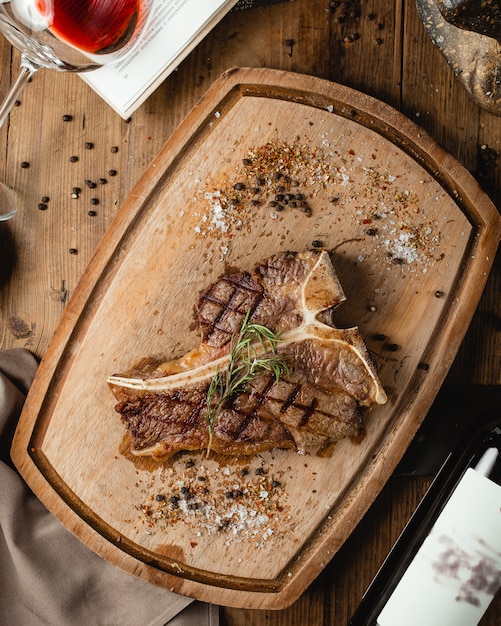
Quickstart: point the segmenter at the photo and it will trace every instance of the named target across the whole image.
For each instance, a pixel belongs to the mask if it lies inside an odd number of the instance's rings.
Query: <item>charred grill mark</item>
[[[289,395],[283,403],[280,410],[281,413],[285,413],[293,404],[295,407],[295,400],[300,392],[302,387],[300,383],[297,383],[294,387]]]
[[[223,300],[212,293],[217,290],[217,285],[207,293],[201,297],[201,302],[208,302],[221,308],[214,320],[207,320],[207,325],[211,326],[211,330],[207,334],[207,339],[214,335],[215,331],[231,336],[234,332],[219,323],[229,311],[243,318],[249,309],[252,316],[263,296],[263,289],[259,284],[252,280],[250,274],[246,273],[239,275],[222,277],[221,281],[229,285],[232,289],[231,294]]]
[[[256,413],[260,407],[265,403],[271,390],[275,387],[276,383],[273,377],[270,376],[266,386],[264,388],[260,394],[256,394],[256,398],[257,400],[255,409]]]
[[[204,402],[195,402],[189,403],[190,409],[191,409],[188,414],[188,418],[185,424],[186,428],[185,432],[191,430],[197,426],[201,419],[205,419],[202,415],[203,411],[205,414],[207,404]]]
[[[227,435],[233,439],[241,441],[245,439],[242,434],[247,429],[253,418],[253,414],[248,414],[240,410],[233,408],[232,410],[238,415],[242,418],[238,425],[232,423],[233,428],[232,430],[222,427],[221,426],[221,430]]]
[[[317,398],[313,398],[311,404],[310,402],[310,406],[306,408],[302,417],[299,423],[299,427],[306,427],[308,424],[311,417],[315,412],[318,404],[318,402]]]
[[[130,425],[134,424],[135,436],[140,435],[146,425],[151,428],[152,423],[157,424],[153,429],[159,428],[162,432],[170,427],[173,431],[169,434],[183,434],[197,428],[201,420],[205,419],[203,415],[206,409],[206,402],[198,400],[190,400],[186,397],[182,398],[183,403],[187,410],[183,415],[182,419],[178,417],[173,417],[171,412],[167,408],[181,398],[180,394],[161,394],[157,395],[145,395],[140,406],[129,403],[123,409],[122,414],[124,418]]]
[[[334,419],[336,416],[326,411],[319,409],[319,404],[318,400],[315,396],[310,403],[306,405],[295,401],[304,386],[299,382],[293,385],[285,381],[280,381],[280,385],[290,384],[292,388],[286,399],[275,398],[270,396],[271,392],[276,386],[276,382],[274,378],[270,376],[266,386],[259,392],[253,390],[253,397],[255,400],[255,404],[249,414],[259,415],[259,409],[267,404],[265,403],[270,401],[276,404],[280,405],[279,413],[284,414],[291,408],[301,411],[303,414],[298,424],[299,428],[307,426],[312,416],[316,414],[321,418]],[[239,414],[243,414],[241,410]]]

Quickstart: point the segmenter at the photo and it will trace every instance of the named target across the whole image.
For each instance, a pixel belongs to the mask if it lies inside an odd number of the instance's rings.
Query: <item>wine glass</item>
[[[20,94],[35,72],[42,68],[48,68],[60,71],[77,72],[91,71],[105,64],[116,62],[131,52],[146,24],[150,0],[0,0],[0,31],[21,53],[20,73],[0,107],[0,127],[3,125]],[[16,208],[9,189],[0,183],[0,221],[8,220],[15,214]]]

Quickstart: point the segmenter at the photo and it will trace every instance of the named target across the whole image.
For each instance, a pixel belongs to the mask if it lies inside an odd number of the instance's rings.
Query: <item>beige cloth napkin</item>
[[[218,607],[190,599],[156,587],[123,572],[103,560],[75,538],[42,504],[32,493],[11,464],[9,451],[15,426],[37,367],[35,359],[31,353],[22,349],[0,351],[0,625],[8,626],[164,626],[218,626]]]

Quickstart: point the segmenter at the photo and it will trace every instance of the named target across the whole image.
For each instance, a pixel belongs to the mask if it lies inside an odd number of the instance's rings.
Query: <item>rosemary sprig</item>
[[[275,333],[264,325],[249,322],[250,310],[248,310],[243,320],[239,333],[231,339],[228,365],[225,371],[217,369],[210,382],[207,392],[207,419],[209,434],[209,442],[207,448],[207,456],[210,452],[215,423],[224,405],[230,397],[239,392],[263,372],[272,372],[277,384],[283,376],[289,376],[290,372],[286,363],[277,353],[277,346],[281,341],[279,333]],[[260,351],[265,352],[264,356],[260,356]]]

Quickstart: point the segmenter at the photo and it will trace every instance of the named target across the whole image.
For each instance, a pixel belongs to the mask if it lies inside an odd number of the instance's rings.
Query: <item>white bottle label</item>
[[[501,585],[501,487],[471,467],[465,474],[424,542],[378,618],[378,626],[476,626]]]

